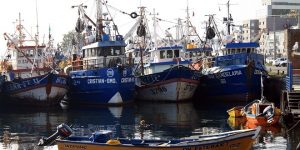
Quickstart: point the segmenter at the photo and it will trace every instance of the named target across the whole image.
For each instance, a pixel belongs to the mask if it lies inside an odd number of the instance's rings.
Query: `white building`
[[[299,20],[297,16],[297,12],[300,12],[300,0],[262,0],[262,7],[257,11],[257,15],[258,19],[247,20],[243,21],[243,26],[246,26],[243,29],[243,40],[248,42],[255,38],[264,28],[265,33],[262,34],[259,41],[262,50],[268,55],[278,57],[284,57],[286,51],[283,47],[285,41],[284,38],[283,30],[291,27],[297,25]]]

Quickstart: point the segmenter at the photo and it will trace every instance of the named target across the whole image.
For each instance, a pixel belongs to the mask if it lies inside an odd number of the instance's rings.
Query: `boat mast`
[[[153,10],[153,24],[154,34],[153,32],[154,40],[154,48],[157,49],[158,45],[157,44],[158,40],[157,39],[157,31],[156,27],[157,29],[156,19],[156,15],[159,15],[157,14],[156,13],[154,8]]]
[[[146,35],[147,34],[143,35],[143,40],[142,44],[143,45],[139,44],[140,48],[140,53],[141,69],[141,74],[144,75],[144,70],[143,55],[144,55],[143,52],[146,48],[146,41],[145,37],[146,39]],[[147,23],[143,20],[145,19],[146,21],[145,16],[145,9],[146,7],[141,6],[139,7],[140,9],[140,14],[141,18],[140,20],[141,22],[139,27],[141,27],[137,29],[140,30],[142,30],[143,26],[144,27],[142,23]]]
[[[104,34],[103,27],[103,25],[102,20],[103,22],[102,13],[102,7],[101,0],[97,0],[97,5],[96,3],[97,9],[97,19],[96,24],[97,22],[96,31],[96,39],[97,41],[101,39],[101,38],[100,36]]]
[[[23,36],[22,33],[23,35],[22,30],[23,27],[21,21],[22,21],[21,18],[21,14],[19,11],[19,21],[18,19],[19,24],[17,25],[17,29],[19,33],[19,46],[23,46],[24,38],[23,40]],[[16,46],[18,46],[17,44]]]
[[[230,31],[231,33],[230,28],[231,24],[233,20],[231,15],[230,12],[230,5],[234,5],[235,4],[230,4],[230,0],[227,0],[229,1],[225,4],[227,8],[227,18],[224,18],[223,21],[226,22],[227,30],[228,35],[230,35]]]
[[[37,30],[36,37],[35,41],[36,39],[36,45],[38,45],[39,35],[39,30],[38,17],[38,11],[37,4],[37,0],[36,1],[36,28]]]
[[[189,25],[190,21],[189,8],[189,1],[187,0],[187,4],[186,15],[186,25],[185,29],[186,27],[185,31],[186,29],[185,37],[186,35],[185,45],[188,44],[186,43],[190,41],[189,34]]]

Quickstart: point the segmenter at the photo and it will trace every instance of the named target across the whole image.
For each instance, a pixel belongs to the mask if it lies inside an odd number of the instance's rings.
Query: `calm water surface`
[[[48,136],[56,131],[57,124],[65,123],[71,125],[77,135],[85,135],[97,130],[106,129],[112,130],[114,137],[119,137],[140,138],[140,137],[156,139],[165,138],[169,139],[176,138],[185,137],[197,134],[207,134],[244,128],[247,128],[248,125],[239,125],[238,123],[243,121],[228,118],[226,110],[235,105],[222,104],[214,105],[196,105],[192,103],[182,103],[178,104],[164,103],[148,103],[144,102],[122,107],[111,107],[89,108],[82,109],[76,108],[67,110],[63,110],[59,108],[47,109],[40,109],[38,110],[26,108],[14,108],[11,106],[0,106],[0,149],[19,150],[53,150],[57,149],[56,145],[47,147],[40,147],[36,146],[39,140],[43,136]],[[255,144],[253,149],[267,149],[271,150],[278,149],[294,149],[300,140],[300,129],[298,128],[287,133],[285,128],[279,126],[264,129]],[[152,126],[142,134],[139,131],[138,124],[142,119]]]

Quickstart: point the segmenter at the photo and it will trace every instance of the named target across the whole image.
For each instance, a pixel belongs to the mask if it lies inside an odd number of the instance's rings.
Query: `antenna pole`
[[[228,35],[230,35],[230,25],[231,27],[230,18],[231,20],[230,13],[230,0],[228,0],[227,5],[227,16],[228,14],[227,19],[227,27]]]
[[[37,23],[36,26],[37,30],[36,37],[36,45],[38,45],[39,35],[39,31],[38,18],[38,11],[37,4],[37,0],[36,1],[36,19]]]
[[[96,40],[102,39],[100,37],[103,33],[104,35],[103,26],[102,20],[103,22],[102,13],[102,7],[101,0],[97,0],[97,6],[96,4],[97,8],[97,17],[96,15],[97,19],[97,28],[96,26],[97,32],[96,32],[97,34],[96,37],[97,35]]]

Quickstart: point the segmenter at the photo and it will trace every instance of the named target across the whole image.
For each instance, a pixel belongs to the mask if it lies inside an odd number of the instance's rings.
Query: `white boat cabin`
[[[144,72],[146,75],[164,71],[165,70],[175,65],[182,65],[188,67],[189,65],[189,60],[185,60],[185,54],[183,51],[183,47],[179,46],[173,46],[171,47],[160,47],[156,49],[152,50],[149,51],[149,56],[145,62],[149,62],[150,63],[145,63],[144,68]]]
[[[48,63],[53,61],[45,59],[43,52],[45,51],[46,46],[44,45],[38,46],[20,46],[18,47],[19,51],[13,46],[9,46],[5,60],[5,72],[9,73],[10,72],[14,74],[15,75],[10,75],[8,76],[8,80],[12,80],[15,78],[26,78],[33,77],[39,75],[41,75],[47,73],[51,69],[47,66],[51,64]]]

